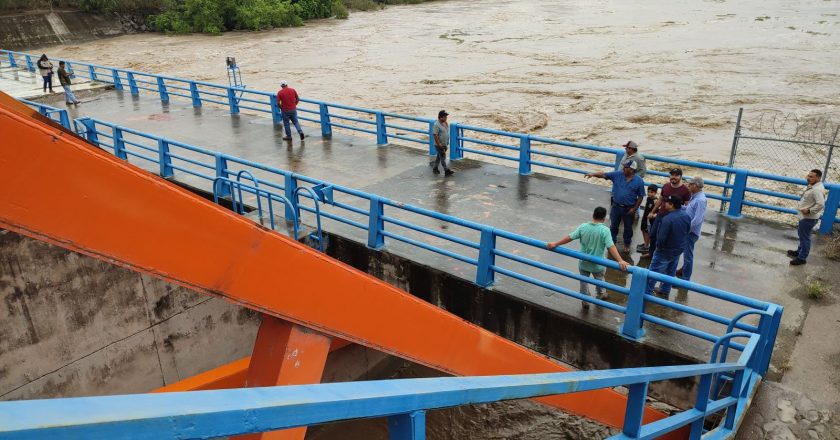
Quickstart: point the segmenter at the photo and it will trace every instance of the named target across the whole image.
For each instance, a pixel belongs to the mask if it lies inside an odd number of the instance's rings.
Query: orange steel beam
[[[3,135],[0,169],[4,169],[4,181],[0,188],[0,226],[5,228],[205,293],[338,337],[455,375],[502,375],[569,371],[558,363],[481,328],[223,208],[95,148],[67,132],[16,112],[0,103],[0,131]],[[609,389],[536,399],[542,402],[617,428],[623,425],[626,397]],[[660,412],[646,407],[644,417],[645,423],[666,417]]]
[[[331,344],[330,338],[320,333],[272,316],[264,314],[258,333],[246,380],[246,387],[258,387],[282,385],[295,385],[320,383]],[[307,427],[289,429],[245,435],[233,437],[239,440],[304,440]]]

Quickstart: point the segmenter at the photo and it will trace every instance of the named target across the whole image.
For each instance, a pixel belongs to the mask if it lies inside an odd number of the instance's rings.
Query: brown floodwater
[[[309,22],[304,27],[258,32],[179,36],[141,34],[51,48],[53,55],[110,65],[226,83],[225,56],[236,56],[248,87],[273,91],[284,78],[305,97],[414,115],[433,116],[441,107],[450,111],[452,120],[486,127],[614,146],[633,138],[644,151],[715,161],[727,161],[738,108],[790,110],[806,117],[840,114],[840,2],[815,0],[790,1],[658,0],[631,2],[622,0],[552,1],[454,0],[352,13],[350,19]]]

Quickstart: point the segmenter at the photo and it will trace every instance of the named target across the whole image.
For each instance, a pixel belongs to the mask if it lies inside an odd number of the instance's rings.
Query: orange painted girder
[[[490,375],[568,371],[549,359],[465,321],[374,278],[330,258],[97,149],[57,128],[17,114],[0,104],[0,130],[3,134],[0,168],[5,172],[4,184],[0,186],[0,223],[5,228],[206,293],[339,337],[455,375]],[[615,427],[622,426],[626,397],[609,389],[539,399],[546,403]],[[645,421],[663,418],[662,413],[646,408]]]

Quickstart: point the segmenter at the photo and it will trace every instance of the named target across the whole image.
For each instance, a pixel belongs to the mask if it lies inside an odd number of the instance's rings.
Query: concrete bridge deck
[[[70,109],[70,117],[90,116],[264,164],[332,182],[547,241],[557,239],[589,219],[594,206],[609,204],[609,194],[603,187],[561,177],[538,174],[521,177],[514,168],[466,158],[454,164],[455,177],[434,176],[428,165],[429,156],[424,150],[395,144],[376,146],[374,139],[349,136],[337,129],[331,139],[322,138],[318,127],[304,124],[307,140],[283,141],[281,128],[274,126],[269,118],[244,114],[231,116],[225,108],[207,106],[194,109],[186,99],[163,104],[152,93],[133,98],[128,92],[108,91],[82,92],[82,106]],[[790,267],[784,251],[796,247],[796,231],[789,226],[753,218],[733,220],[710,210],[697,249],[693,281],[783,305],[786,309],[774,360],[777,373],[786,369],[797,337],[812,305],[803,286],[812,277],[831,285],[837,276],[830,270],[837,265],[822,256],[823,238],[818,238],[807,267]],[[617,328],[620,319],[617,313],[596,307],[584,310],[577,300],[499,275],[492,289],[608,328]],[[428,252],[387,238],[387,250],[470,280],[474,278],[474,268],[456,260]],[[647,341],[704,360],[708,355],[708,348],[694,339],[647,323]],[[670,296],[678,302],[731,317],[739,311],[735,306],[693,293],[675,290]],[[671,310],[649,305],[651,313],[719,334],[723,327]],[[521,247],[521,255],[574,271],[577,260]],[[336,222],[325,221],[325,229],[365,242],[364,232]],[[411,218],[413,223],[440,231],[448,226],[432,219],[417,216]],[[608,270],[607,281],[625,286],[628,278],[618,271]],[[206,181],[176,173],[177,181],[206,188]],[[549,281],[571,289],[577,289],[577,281],[557,276]],[[36,84],[18,89],[37,89],[37,77],[28,81],[24,73],[10,82]],[[63,107],[61,94],[38,100]],[[634,254],[622,254],[629,263],[647,265]],[[625,296],[611,291],[609,301],[624,304]],[[633,247],[642,238],[637,224]],[[3,78],[0,87],[5,91],[10,81]]]

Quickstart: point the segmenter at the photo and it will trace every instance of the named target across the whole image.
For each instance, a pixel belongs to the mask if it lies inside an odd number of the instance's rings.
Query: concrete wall
[[[180,287],[7,231],[0,231],[0,400],[145,392],[207,370],[250,354],[260,319],[259,314],[214,298],[196,294]]]
[[[77,11],[58,11],[54,13],[43,12],[39,13],[28,13],[0,16],[0,48],[11,50],[23,50],[46,45],[83,41],[122,34],[124,29],[116,17],[95,15]]]

